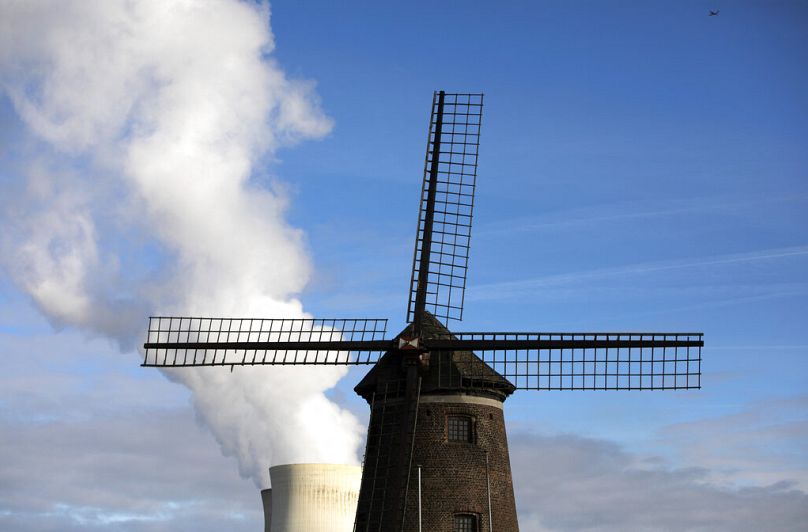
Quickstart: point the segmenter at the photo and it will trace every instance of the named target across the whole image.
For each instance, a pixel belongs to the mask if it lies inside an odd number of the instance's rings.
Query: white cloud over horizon
[[[109,340],[88,340],[74,330],[52,335],[40,318],[17,319],[10,324],[29,332],[0,331],[0,356],[7,364],[0,378],[0,453],[15,458],[0,469],[0,528],[26,532],[115,529],[124,531],[195,530],[255,530],[262,520],[258,490],[235,474],[233,457],[225,457],[191,414],[186,389],[172,386],[150,370],[133,369],[128,357],[109,358]],[[655,435],[677,458],[627,449],[626,445],[604,437],[587,437],[554,431],[551,423],[540,430],[511,422],[508,436],[521,529],[525,532],[580,530],[795,530],[808,516],[808,495],[799,482],[799,460],[782,461],[784,456],[765,456],[769,447],[778,441],[779,432],[804,430],[802,415],[805,396],[763,402],[749,411],[710,418],[702,422],[673,425]],[[745,427],[751,427],[755,440],[744,446]],[[744,466],[741,471],[727,473],[732,464]],[[545,398],[545,408],[552,408],[552,399]]]
[[[195,424],[182,390],[145,371],[133,379],[126,357],[108,363],[107,341],[87,341],[73,331],[53,336],[42,330],[38,335],[1,334],[0,356],[9,363],[0,381],[0,452],[15,459],[0,470],[0,528],[28,532],[87,530],[157,531],[162,530],[256,530],[262,522],[259,491],[236,475],[230,459],[224,458],[201,426]],[[781,472],[779,481],[735,486],[721,481],[721,468],[702,455],[691,456],[677,466],[658,456],[629,451],[622,444],[606,439],[551,432],[530,433],[518,428],[508,433],[521,529],[525,532],[577,530],[796,530],[808,516],[808,494]],[[690,435],[720,451],[723,422],[734,422],[731,415],[706,425],[686,428]],[[103,369],[88,374],[81,369],[88,360]],[[693,441],[669,438],[686,449]],[[43,381],[44,367],[59,364]],[[23,349],[30,353],[28,359],[18,355]],[[731,459],[737,460],[739,449],[735,448]]]
[[[613,442],[570,435],[539,435],[515,434],[509,439],[521,530],[536,532],[575,530],[601,531],[622,530],[661,531],[666,530],[713,531],[787,531],[799,529],[808,517],[808,494],[798,488],[794,482],[784,481],[768,485],[734,488],[712,483],[709,479],[711,470],[702,468],[670,468],[655,458],[630,453]]]

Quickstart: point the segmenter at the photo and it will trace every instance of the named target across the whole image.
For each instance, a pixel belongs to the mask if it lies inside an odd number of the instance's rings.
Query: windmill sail
[[[411,280],[407,322],[418,321],[420,313],[425,310],[446,322],[450,320],[462,320],[477,170],[479,140],[483,101],[483,94],[447,93],[441,91],[434,94],[431,114]]]
[[[434,350],[438,351],[436,363],[444,363],[442,359],[451,357],[455,365],[460,368],[463,380],[479,385],[489,378],[492,372],[505,378],[519,390],[640,390],[697,389],[701,387],[701,368],[703,337],[702,333],[459,333],[445,343],[463,345],[463,351],[444,351],[440,341],[433,341]]]
[[[418,352],[429,353],[424,362],[435,369],[441,386],[455,388],[502,385],[503,377],[516,389],[543,390],[641,390],[700,388],[702,333],[528,333],[450,332],[427,311]],[[170,367],[207,366],[376,364],[385,353],[401,351],[401,339],[412,335],[411,324],[394,339],[385,339],[387,319],[281,319],[152,317],[150,321],[143,366]]]
[[[172,367],[191,366],[276,365],[314,364],[372,364],[379,358],[370,354],[391,348],[390,342],[385,340],[387,319],[273,319],[173,317],[159,316],[150,318],[143,366]]]

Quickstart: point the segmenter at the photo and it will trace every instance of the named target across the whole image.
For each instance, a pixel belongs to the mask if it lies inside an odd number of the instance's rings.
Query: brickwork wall
[[[423,530],[433,532],[452,532],[453,518],[456,514],[472,514],[478,517],[478,532],[490,532],[487,482],[486,481],[486,457],[487,453],[493,523],[495,532],[518,532],[518,527],[504,418],[502,409],[491,405],[445,402],[431,403],[428,396],[422,396],[425,402],[419,406],[411,472],[405,508],[404,532],[418,531],[418,516],[417,495],[418,487],[417,466],[421,465]],[[378,497],[370,504],[370,493],[373,482],[370,473],[377,457],[378,447],[370,446],[365,461],[358,511],[357,531],[390,532],[398,531],[401,524],[399,511],[404,494],[403,479],[390,479],[383,502]],[[467,416],[472,419],[473,441],[469,443],[451,442],[447,440],[447,420],[448,416]],[[402,416],[403,405],[400,399],[391,402],[387,409],[387,423]],[[378,434],[379,426],[371,426],[370,434]],[[400,451],[396,441],[391,450],[398,455]],[[371,423],[376,424],[381,416],[375,416]],[[377,490],[383,485],[378,480],[375,485]],[[374,411],[382,407],[377,401]]]
[[[486,451],[488,455],[492,518],[496,532],[518,532],[518,527],[503,410],[489,405],[454,403],[427,403],[420,405],[413,457],[413,466],[406,508],[405,531],[417,531],[417,465],[421,464],[423,529],[438,532],[451,532],[454,514],[469,513],[478,516],[478,531],[485,532],[491,530],[488,517],[488,492],[486,480]],[[447,442],[447,417],[452,415],[470,416],[473,421],[474,443]]]

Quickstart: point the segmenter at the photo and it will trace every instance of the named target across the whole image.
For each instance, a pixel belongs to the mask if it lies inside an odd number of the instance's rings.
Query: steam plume
[[[299,232],[284,221],[286,198],[256,164],[283,145],[328,134],[332,123],[320,110],[311,84],[288,79],[270,55],[274,47],[267,6],[227,0],[184,2],[118,0],[101,2],[5,2],[0,7],[0,75],[7,98],[19,117],[15,151],[20,154],[2,202],[4,224],[11,229],[2,240],[3,265],[56,326],[72,326],[114,339],[128,352],[142,339],[146,316],[151,312],[259,317],[305,317],[301,304],[295,297],[308,280],[310,267]],[[265,469],[273,463],[304,461],[354,462],[362,431],[356,419],[323,396],[346,371],[341,368],[252,368],[232,373],[211,368],[167,372],[168,377],[191,388],[197,415],[209,426],[225,454],[237,457],[241,473],[263,485]]]

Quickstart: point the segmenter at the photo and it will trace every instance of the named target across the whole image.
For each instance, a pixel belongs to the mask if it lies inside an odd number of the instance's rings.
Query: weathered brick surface
[[[406,509],[405,530],[417,530],[417,465],[421,465],[422,487],[422,514],[424,530],[451,531],[453,516],[458,513],[477,514],[480,531],[489,531],[488,491],[486,479],[486,453],[488,457],[488,476],[490,480],[491,510],[495,530],[503,532],[516,532],[518,528],[506,434],[502,409],[487,405],[467,404],[425,403],[419,410],[413,460],[413,469]],[[467,415],[473,419],[474,443],[448,442],[446,435],[446,418],[451,415]]]
[[[458,403],[428,403],[428,396],[421,396],[426,402],[420,405],[414,442],[411,474],[404,515],[404,531],[416,531],[418,523],[417,492],[418,488],[417,465],[421,466],[423,531],[451,532],[454,514],[469,513],[478,516],[478,531],[485,532],[491,529],[489,523],[488,490],[486,479],[486,453],[488,457],[488,472],[490,480],[491,507],[494,529],[498,532],[517,532],[518,528],[506,435],[502,408],[486,405]],[[357,531],[369,530],[391,532],[399,530],[401,514],[394,510],[404,500],[404,482],[392,482],[382,503],[377,496],[371,509],[368,503],[373,482],[369,475],[363,475]],[[447,418],[450,414],[468,416],[473,420],[474,442],[470,443],[448,442],[447,437]],[[369,447],[365,462],[366,472],[376,461],[378,448]],[[393,410],[390,404],[385,418],[390,422]],[[374,409],[378,412],[382,406],[377,402]],[[377,423],[381,416],[377,415],[373,417]],[[370,427],[371,434],[379,427]],[[386,513],[380,516],[382,507]],[[377,479],[376,488],[380,485]]]

